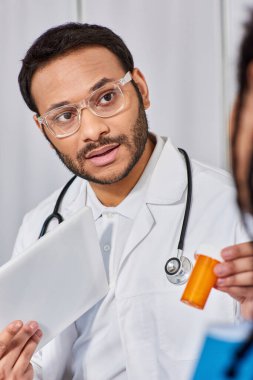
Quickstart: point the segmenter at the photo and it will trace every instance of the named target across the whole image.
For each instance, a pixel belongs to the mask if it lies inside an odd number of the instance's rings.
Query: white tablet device
[[[42,347],[105,296],[108,290],[108,284],[94,222],[90,208],[85,207],[73,216],[62,223],[35,243],[21,255],[3,265],[0,269],[0,331],[12,321],[18,319],[24,321],[37,320],[43,332],[43,336],[37,349]]]

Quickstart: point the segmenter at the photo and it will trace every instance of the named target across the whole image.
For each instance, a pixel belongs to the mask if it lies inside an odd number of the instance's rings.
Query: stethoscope
[[[165,266],[165,270],[167,278],[170,282],[176,285],[181,285],[187,282],[191,272],[192,268],[192,264],[189,258],[183,255],[183,251],[185,236],[186,231],[188,223],[190,210],[192,194],[192,179],[190,161],[187,153],[183,149],[179,148],[178,149],[184,156],[186,165],[187,173],[187,177],[188,185],[185,212],[181,232],[177,249],[177,256],[171,258],[166,262]]]
[[[180,285],[185,283],[189,277],[192,267],[192,263],[187,257],[183,255],[183,250],[185,235],[187,227],[189,216],[191,202],[192,190],[192,179],[190,161],[187,153],[183,149],[179,148],[177,149],[183,154],[186,164],[188,185],[187,196],[185,211],[181,232],[179,241],[177,249],[177,257],[172,257],[166,262],[165,267],[166,276],[170,282],[176,285]],[[59,212],[60,207],[63,199],[67,191],[75,179],[76,175],[69,180],[62,190],[58,197],[53,211],[46,219],[43,224],[39,235],[39,239],[46,234],[49,225],[53,219],[57,220],[59,224],[63,222],[64,218],[62,216]]]

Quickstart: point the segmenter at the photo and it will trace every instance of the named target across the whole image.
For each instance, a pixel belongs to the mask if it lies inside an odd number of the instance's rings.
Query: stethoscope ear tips
[[[176,285],[181,285],[187,282],[188,279],[190,275],[192,268],[192,264],[190,260],[186,257],[182,255],[180,259],[176,258],[178,257],[173,257],[168,260],[165,265],[165,270],[167,278],[170,282]]]

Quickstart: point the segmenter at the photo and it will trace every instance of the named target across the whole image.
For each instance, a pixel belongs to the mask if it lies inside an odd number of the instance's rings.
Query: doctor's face
[[[115,115],[104,118],[99,117],[86,108],[81,111],[81,117],[80,128],[72,135],[61,138],[54,136],[46,127],[39,124],[36,116],[35,120],[65,165],[75,174],[95,183],[106,184],[114,183],[126,177],[139,162],[147,144],[148,130],[145,109],[149,107],[148,89],[144,78],[139,70],[135,69],[131,75],[137,84],[143,99],[143,104],[139,100],[138,96],[133,84],[129,82],[122,87],[124,98],[124,107]],[[93,46],[80,49],[55,59],[36,71],[33,77],[31,91],[41,116],[60,105],[77,104],[88,97],[94,90],[99,88],[107,81],[116,81],[124,77],[126,73],[122,67],[117,57],[106,48],[99,46]],[[68,114],[66,113],[61,117],[68,118]],[[102,101],[107,101],[106,97]]]

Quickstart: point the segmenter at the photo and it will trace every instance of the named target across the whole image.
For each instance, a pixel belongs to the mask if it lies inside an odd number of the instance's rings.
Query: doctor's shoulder
[[[192,201],[193,206],[192,210],[192,214],[194,214],[194,208],[196,208],[210,220],[212,229],[208,232],[218,231],[220,227],[220,236],[223,230],[228,232],[229,239],[226,243],[226,246],[249,241],[249,237],[245,229],[237,204],[236,195],[236,191],[232,175],[227,171],[198,161],[191,158],[192,176],[193,180]]]
[[[64,186],[63,185],[42,201],[34,208],[24,215],[21,226],[20,226],[14,247],[12,254],[12,258],[22,253],[28,248],[38,239],[42,226],[46,219],[53,211],[57,200]],[[69,190],[66,195],[63,203],[62,208],[67,207],[65,206],[72,203],[76,195],[80,193],[80,189],[82,184],[81,182],[87,182],[80,179],[76,179]],[[51,225],[58,224],[56,221],[52,221]]]
[[[214,215],[216,214],[219,220],[223,220],[227,223],[229,222],[236,225],[241,223],[241,219],[236,200],[236,192],[232,175],[227,171],[192,159],[191,162],[192,167],[193,189],[192,194],[193,204],[202,203],[207,211]]]
[[[224,190],[227,189],[227,191],[233,193],[235,196],[235,188],[233,178],[230,172],[226,170],[216,167],[210,165],[206,163],[201,162],[195,159],[191,159],[192,171],[193,178],[196,180],[206,181],[206,183],[212,183],[217,185],[224,189]]]

